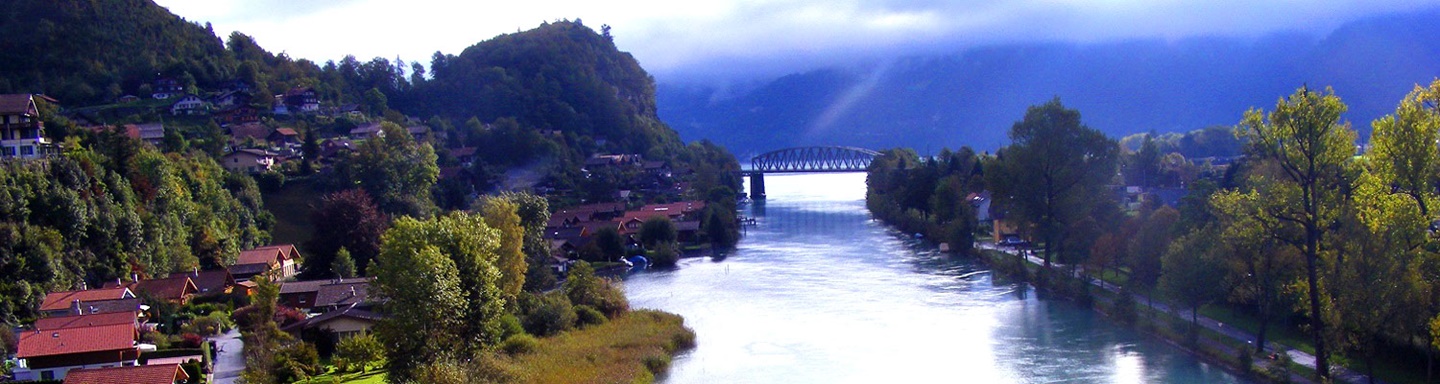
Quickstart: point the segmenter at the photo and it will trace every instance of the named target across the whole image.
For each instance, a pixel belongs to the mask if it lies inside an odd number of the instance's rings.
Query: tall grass
[[[668,368],[671,355],[695,346],[695,334],[683,325],[683,318],[677,315],[653,310],[639,310],[626,313],[608,322],[544,339],[533,353],[515,356],[509,363],[512,372],[518,372],[520,382],[539,383],[621,383],[648,382]]]

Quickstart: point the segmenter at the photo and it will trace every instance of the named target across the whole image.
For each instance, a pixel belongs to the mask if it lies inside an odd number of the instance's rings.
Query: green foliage
[[[894,149],[885,151],[867,168],[867,183],[866,206],[876,217],[906,233],[920,233],[929,238],[949,244],[953,252],[968,253],[972,250],[977,218],[975,208],[966,198],[969,193],[980,191],[981,180],[979,158],[967,147],[954,152],[944,148],[937,157],[923,161],[910,149]]]
[[[629,309],[629,304],[623,292],[609,280],[595,276],[593,267],[587,262],[582,261],[574,263],[562,290],[574,305],[584,305],[597,309],[611,317],[617,316]]]
[[[386,347],[386,363],[390,380],[397,382],[416,379],[419,369],[436,361],[445,354],[463,347],[463,322],[468,314],[468,308],[454,261],[444,256],[434,245],[412,244],[392,234],[401,231],[419,231],[420,223],[408,218],[401,218],[387,234],[375,270],[375,279],[372,287],[380,297],[386,300],[382,307],[385,313],[394,314],[383,319],[375,328],[377,336]]]
[[[652,264],[658,267],[672,267],[676,265],[680,258],[680,252],[675,243],[661,243],[656,245],[645,254]]]
[[[367,139],[349,156],[338,162],[330,174],[327,184],[335,191],[356,186],[368,192],[382,212],[391,215],[406,215],[418,217],[428,217],[436,211],[430,192],[437,180],[439,172],[435,151],[429,144],[415,141],[403,127],[389,122],[381,122],[383,137]]]
[[[608,262],[618,260],[624,256],[625,248],[624,240],[615,228],[609,227],[598,229],[592,236],[592,243],[586,247],[594,248],[592,252],[582,252],[582,254],[590,254],[590,257],[585,259],[593,262]]]
[[[574,306],[577,317],[577,325],[582,327],[586,326],[602,324],[608,320],[603,313],[596,309],[587,305]]]
[[[274,356],[274,378],[281,383],[290,383],[307,379],[323,372],[323,368],[320,364],[319,356],[314,345],[302,342],[297,342],[286,346],[277,351]]]
[[[532,353],[539,348],[540,342],[533,336],[525,334],[519,334],[507,338],[501,345],[500,350],[509,355],[516,355]]]
[[[1043,246],[1046,268],[1050,266],[1053,252],[1065,253],[1090,248],[1092,244],[1070,244],[1068,236],[1072,224],[1080,221],[1095,211],[1097,205],[1109,203],[1107,186],[1115,174],[1119,149],[1115,141],[1082,124],[1079,111],[1066,109],[1057,98],[1045,104],[1028,108],[1024,118],[1012,126],[1009,135],[1013,143],[997,152],[995,160],[985,165],[986,181],[994,196],[994,203],[1007,208],[1010,217],[1035,230]]]
[[[674,225],[667,216],[658,216],[647,219],[643,222],[640,231],[640,240],[642,245],[649,247],[664,243],[672,243],[678,240],[678,234]]]
[[[1197,231],[1175,241],[1164,255],[1162,261],[1163,274],[1158,281],[1159,291],[1175,302],[1184,304],[1192,313],[1192,327],[1196,327],[1199,307],[1222,297],[1224,290],[1223,280],[1225,276],[1217,271],[1224,270],[1220,259],[1215,255],[1213,239],[1217,234],[1212,231]]]
[[[522,324],[526,332],[540,336],[550,336],[573,328],[578,318],[569,298],[562,294],[552,293],[537,296],[526,294],[521,302],[523,314]]]
[[[503,197],[488,197],[480,201],[480,213],[484,216],[485,223],[499,232],[500,242],[497,252],[496,266],[500,271],[501,275],[498,284],[503,293],[506,300],[512,302],[519,293],[524,285],[525,274],[527,269],[526,256],[523,251],[525,231],[518,213],[518,205]]]
[[[371,334],[364,333],[359,335],[343,338],[337,343],[336,348],[335,364],[340,372],[363,371],[367,370],[368,366],[381,361],[384,357],[385,350],[383,345],[378,338]]]
[[[356,277],[356,268],[355,263],[348,250],[342,247],[336,253],[334,259],[330,265],[331,272],[337,277],[342,279]]]

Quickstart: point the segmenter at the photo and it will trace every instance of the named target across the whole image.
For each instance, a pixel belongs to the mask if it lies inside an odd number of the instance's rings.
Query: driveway
[[[216,342],[217,348],[214,365],[213,377],[216,384],[232,384],[239,378],[245,367],[243,352],[243,343],[238,330],[233,329],[222,335],[210,338]]]

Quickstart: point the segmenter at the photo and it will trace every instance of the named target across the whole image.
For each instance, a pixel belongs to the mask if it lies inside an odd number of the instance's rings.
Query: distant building
[[[276,154],[264,150],[256,149],[241,149],[226,155],[221,159],[221,163],[225,168],[235,172],[259,173],[271,170],[275,164]]]
[[[302,113],[313,113],[319,111],[318,93],[312,88],[304,87],[302,88],[293,88],[285,94],[283,100],[289,112]]]
[[[207,105],[204,99],[192,94],[186,94],[174,103],[172,105],[170,109],[172,114],[177,116],[182,115],[195,115],[208,113]]]
[[[49,139],[45,137],[43,124],[40,120],[39,112],[32,95],[26,94],[7,94],[0,96],[0,157],[11,158],[38,158],[56,152],[55,148]]]
[[[136,125],[139,139],[156,146],[161,145],[164,139],[165,133],[165,128],[163,123],[147,123]]]
[[[160,100],[181,96],[185,94],[183,85],[176,79],[168,77],[161,77],[154,82],[152,86],[152,98]]]

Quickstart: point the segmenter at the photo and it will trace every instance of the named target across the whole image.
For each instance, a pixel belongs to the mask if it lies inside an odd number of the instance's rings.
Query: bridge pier
[[[765,186],[763,173],[757,172],[753,172],[749,174],[750,182],[750,196],[752,200],[761,200],[765,199]]]

